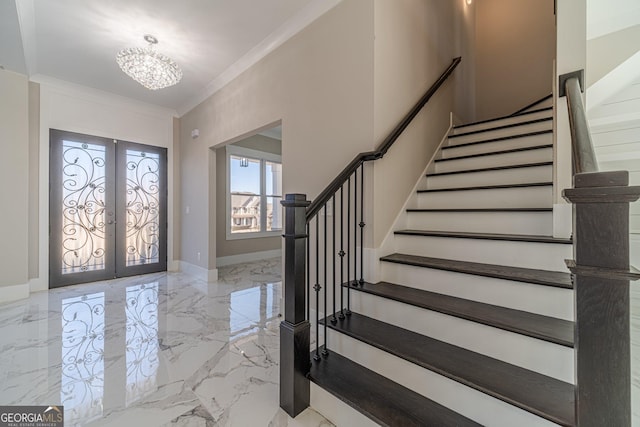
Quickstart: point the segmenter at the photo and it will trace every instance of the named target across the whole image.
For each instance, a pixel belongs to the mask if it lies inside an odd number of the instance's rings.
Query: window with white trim
[[[283,212],[280,202],[282,198],[282,173],[281,156],[274,154],[231,145],[226,147],[227,167],[227,239],[262,237],[281,234],[283,226]]]

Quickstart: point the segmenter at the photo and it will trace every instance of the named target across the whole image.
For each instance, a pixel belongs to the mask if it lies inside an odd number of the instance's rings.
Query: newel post
[[[306,283],[305,279],[306,265],[306,208],[310,203],[304,194],[287,194],[281,203],[285,208],[285,219],[284,288],[284,319],[280,325],[280,406],[293,418],[309,406],[310,398],[310,385],[307,376],[310,370],[310,323],[305,316],[306,312],[305,301]]]
[[[637,272],[632,272],[629,265],[629,203],[637,200],[640,195],[640,187],[628,187],[628,171],[584,173],[574,175],[574,188],[564,190],[563,197],[574,204],[574,260],[566,262],[574,276],[576,322],[575,339],[576,361],[576,424],[581,427],[595,427],[608,426],[627,427],[631,426],[630,339],[630,281],[638,278]]]

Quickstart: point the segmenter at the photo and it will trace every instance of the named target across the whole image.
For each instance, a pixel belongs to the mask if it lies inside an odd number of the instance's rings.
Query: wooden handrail
[[[563,92],[561,94],[565,94],[567,98],[570,128],[573,151],[575,173],[587,173],[598,172],[598,165],[587,121],[584,105],[582,101],[581,89],[582,71],[568,74],[561,78]]]
[[[461,61],[461,57],[455,57],[448,67],[393,130],[377,148],[375,151],[359,153],[340,173],[318,196],[308,207],[306,213],[306,221],[309,222],[331,198],[357,169],[366,161],[376,160],[382,158],[430,99],[437,91],[453,72],[457,66]]]

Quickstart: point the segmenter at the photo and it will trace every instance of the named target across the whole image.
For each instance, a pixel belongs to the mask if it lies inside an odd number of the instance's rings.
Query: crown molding
[[[27,75],[30,76],[37,72],[37,55],[36,42],[35,19],[35,11],[34,0],[15,0],[16,9],[18,17],[18,21],[24,57],[24,61]]]
[[[177,109],[178,115],[181,117],[221,89],[233,80],[283,44],[324,14],[340,3],[343,0],[312,0],[309,4],[293,17],[273,32],[214,79],[204,88],[203,92],[190,100]]]

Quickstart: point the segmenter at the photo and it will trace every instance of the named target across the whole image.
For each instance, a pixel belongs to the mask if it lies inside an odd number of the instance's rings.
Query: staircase
[[[381,258],[382,281],[376,284],[352,282],[342,287],[349,287],[352,314],[333,322],[332,315],[319,322],[327,327],[327,356],[311,364],[311,405],[340,426],[363,425],[408,426],[574,426],[574,300],[572,283],[563,261],[572,257],[572,241],[552,237],[553,111],[548,98],[511,116],[455,127],[424,178],[400,228],[394,234],[395,252]]]

